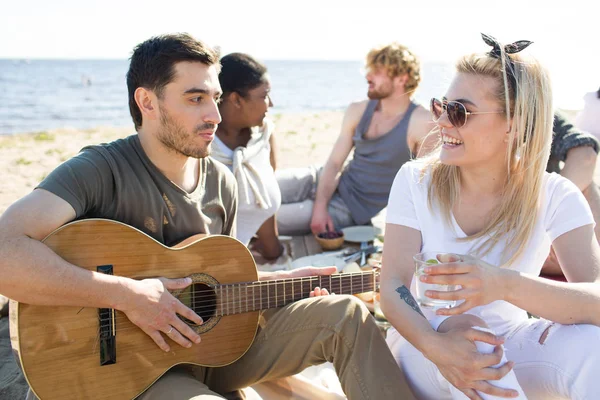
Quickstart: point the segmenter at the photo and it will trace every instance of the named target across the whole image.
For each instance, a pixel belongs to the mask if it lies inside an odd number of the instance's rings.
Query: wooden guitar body
[[[222,366],[234,362],[246,352],[253,340],[257,331],[259,311],[255,310],[223,316],[217,313],[219,305],[222,309],[226,304],[210,289],[210,285],[258,281],[254,260],[246,247],[237,240],[224,236],[213,236],[184,241],[184,247],[168,248],[141,232],[121,223],[105,220],[84,220],[65,225],[47,237],[43,242],[65,260],[80,267],[93,271],[112,271],[112,274],[137,279],[156,277],[178,278],[191,276],[195,283],[188,289],[174,295],[185,303],[192,301],[195,309],[205,320],[205,324],[193,327],[201,334],[202,342],[187,349],[170,341],[171,352],[165,353],[121,312],[107,309],[102,313],[96,308],[41,306],[12,302],[10,318],[12,345],[33,391],[41,399],[130,399],[136,397],[174,365],[188,363],[206,366]],[[196,300],[189,300],[196,291]]]

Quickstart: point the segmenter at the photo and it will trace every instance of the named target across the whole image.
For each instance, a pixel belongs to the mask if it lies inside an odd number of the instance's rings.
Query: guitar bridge
[[[116,362],[116,329],[115,310],[108,308],[98,308],[99,324],[99,338],[100,360],[100,366],[115,364]],[[97,267],[97,272],[106,274],[113,275],[113,265],[103,265]]]

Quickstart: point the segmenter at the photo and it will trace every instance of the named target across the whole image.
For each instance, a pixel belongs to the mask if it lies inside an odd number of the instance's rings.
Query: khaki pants
[[[163,376],[139,398],[144,400],[167,399],[177,400],[198,399],[222,399],[220,394],[229,392],[261,382],[292,375],[300,372],[307,367],[329,361],[333,363],[344,390],[349,399],[413,399],[402,373],[390,352],[381,333],[364,305],[353,296],[328,296],[299,301],[269,314],[269,318],[246,354],[231,365],[218,368],[188,367],[175,367]]]
[[[257,383],[293,375],[312,365],[317,365],[328,361],[333,363],[343,389],[349,399],[372,399],[376,400],[395,399],[414,399],[403,375],[373,319],[364,305],[353,296],[326,296],[302,300],[277,310],[271,310],[265,313],[264,323],[253,344],[245,355],[237,361],[225,367],[211,368],[192,366],[180,366],[172,368],[137,399],[144,400],[188,400],[223,399],[221,394],[231,392]],[[26,399],[36,399],[30,391]]]

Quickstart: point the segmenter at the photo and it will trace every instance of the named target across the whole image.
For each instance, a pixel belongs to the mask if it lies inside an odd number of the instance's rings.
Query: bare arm
[[[399,225],[387,223],[386,227],[385,242],[392,245],[384,246],[381,280],[381,308],[389,322],[411,343],[418,349],[424,353],[431,338],[435,333],[429,323],[425,318],[409,290],[414,272],[414,264],[412,257],[420,251],[421,243],[421,233],[417,230]]]
[[[536,315],[563,324],[586,323],[600,326],[600,260],[600,247],[595,237],[592,225],[586,225],[566,233],[557,238],[552,244],[569,283],[551,281],[546,279],[514,273],[510,274],[506,281],[507,289],[507,301]]]
[[[355,130],[366,107],[367,102],[352,103],[346,111],[342,124],[341,132],[333,148],[325,165],[317,188],[313,210],[313,217],[311,223],[311,230],[316,234],[325,231],[325,227],[328,214],[327,209],[330,200],[338,185],[339,179],[339,174],[349,154],[353,147],[353,142],[352,138]]]
[[[270,139],[269,137],[270,149],[270,162],[273,169],[273,171],[275,171],[277,166],[277,142],[274,134],[271,134]]]
[[[0,292],[8,297],[21,302],[42,305],[70,305],[112,308],[116,308],[115,299],[122,298],[127,284],[123,278],[93,272],[73,266],[58,256],[40,241],[56,229],[75,218],[75,211],[68,203],[52,193],[39,189],[34,191],[8,208],[0,218],[0,275],[4,278],[0,279]]]
[[[560,173],[563,176],[575,183],[579,189],[583,191],[592,183],[596,165],[597,155],[592,146],[581,146],[570,149],[567,153],[567,156],[564,162],[564,166]]]
[[[278,258],[283,253],[283,247],[279,240],[277,230],[276,216],[274,215],[264,222],[256,233],[258,240],[256,244],[256,248],[263,257],[270,260]]]
[[[436,148],[439,141],[439,135],[437,130],[434,130],[435,125],[430,114],[431,113],[421,106],[420,106],[415,109],[410,120],[407,138],[409,148],[415,157],[421,157],[426,155]]]

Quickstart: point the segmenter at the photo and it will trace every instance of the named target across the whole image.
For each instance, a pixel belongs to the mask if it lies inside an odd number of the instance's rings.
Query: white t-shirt
[[[236,238],[247,245],[265,221],[276,213],[281,204],[281,193],[270,160],[271,147],[268,140],[272,130],[272,125],[271,121],[266,121],[262,129],[254,129],[247,147],[253,147],[253,156],[243,161],[242,168],[250,167],[252,177],[261,181],[260,186],[267,192],[262,195],[271,204],[266,208],[260,207],[257,203],[253,190],[247,189],[248,202],[246,196],[241,193],[242,189],[241,181],[237,183],[239,192],[237,217]],[[214,153],[218,152],[221,157],[227,157],[229,162],[222,161],[233,171],[232,159],[235,151],[226,146],[216,135],[212,145]],[[255,146],[260,146],[257,150]]]
[[[387,223],[403,225],[420,231],[422,236],[422,251],[438,251],[465,254],[471,253],[483,239],[472,241],[460,242],[455,239],[466,236],[452,215],[452,226],[448,226],[438,206],[430,210],[427,199],[428,187],[431,178],[429,169],[421,179],[422,162],[414,161],[405,164],[397,174],[391,190],[387,212]],[[585,225],[595,224],[589,205],[580,190],[569,180],[555,173],[545,173],[541,193],[542,199],[536,223],[528,244],[520,257],[510,265],[505,267],[538,277],[549,252],[552,242],[564,233]],[[496,301],[489,304],[473,308],[467,313],[479,316],[498,334],[504,335],[529,317],[525,311],[505,301]],[[488,254],[480,258],[494,266],[502,263],[506,241],[502,240]],[[423,308],[423,312],[436,329],[447,316],[436,316],[433,311]],[[414,296],[415,277],[410,289]]]

